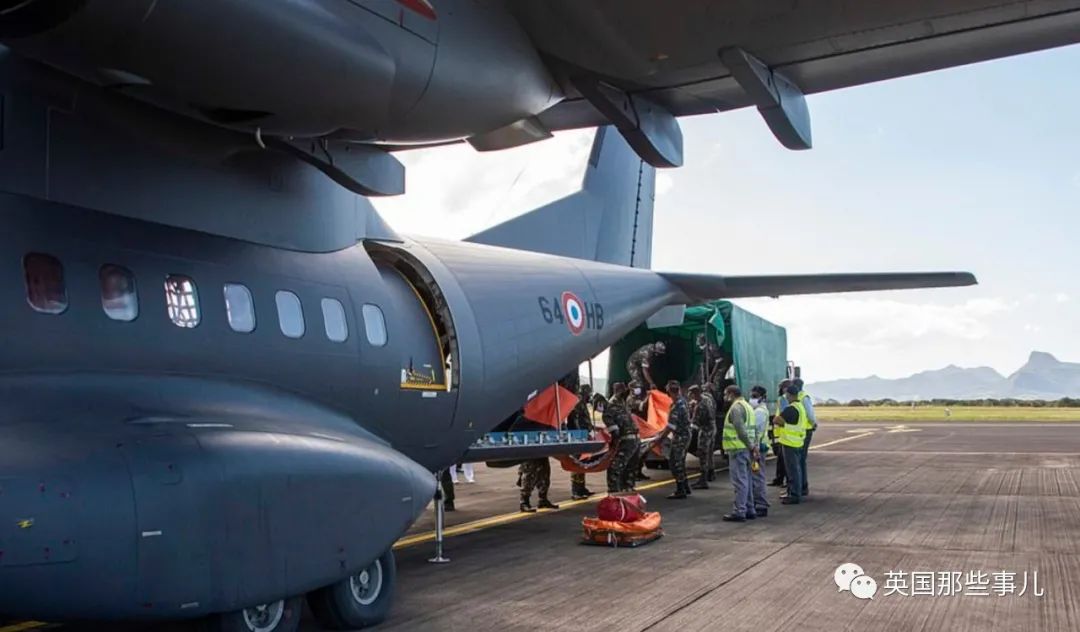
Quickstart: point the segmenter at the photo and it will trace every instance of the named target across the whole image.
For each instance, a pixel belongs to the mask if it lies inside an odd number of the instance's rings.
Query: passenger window
[[[365,304],[362,308],[362,313],[364,321],[366,334],[368,342],[374,346],[380,347],[385,345],[387,341],[387,335],[384,317],[382,310],[378,306],[371,304]]]
[[[126,267],[110,264],[106,264],[99,269],[99,280],[101,288],[101,297],[103,310],[110,319],[127,322],[135,320],[139,313],[138,297],[134,275]]]
[[[256,320],[252,296],[248,288],[241,284],[224,284],[224,294],[228,323],[232,330],[241,333],[249,333],[255,330]]]
[[[294,293],[282,290],[277,292],[275,296],[279,319],[279,325],[283,334],[290,338],[301,338],[305,332],[305,326],[301,303],[298,297]]]
[[[326,334],[329,340],[336,342],[343,342],[347,340],[348,336],[348,329],[344,307],[340,301],[330,298],[323,298],[321,304]]]
[[[189,277],[182,275],[167,275],[164,285],[168,314],[171,321],[180,328],[194,328],[200,324],[200,311],[197,291],[194,281]]]
[[[24,269],[28,303],[36,311],[48,314],[60,314],[67,310],[68,303],[62,265],[59,260],[52,256],[39,253],[29,253],[24,258]]]

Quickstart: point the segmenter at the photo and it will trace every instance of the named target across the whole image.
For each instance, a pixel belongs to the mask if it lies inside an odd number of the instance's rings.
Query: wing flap
[[[699,302],[726,298],[771,297],[790,295],[890,290],[968,286],[977,284],[976,276],[967,272],[927,272],[923,273],[871,273],[757,276],[728,276],[670,273],[660,273],[661,276],[679,288],[686,296],[689,302]]]

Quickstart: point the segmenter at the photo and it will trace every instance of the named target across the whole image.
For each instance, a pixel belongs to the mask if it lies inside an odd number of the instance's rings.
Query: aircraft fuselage
[[[527,396],[619,338],[679,293],[653,272],[473,244],[433,240],[371,241],[325,254],[290,251],[3,193],[0,288],[9,305],[0,315],[7,341],[0,356],[0,461],[4,462],[0,612],[50,618],[171,618],[226,611],[316,589],[363,568],[396,540],[428,502],[435,486],[431,471],[454,462],[473,440],[524,403]]]

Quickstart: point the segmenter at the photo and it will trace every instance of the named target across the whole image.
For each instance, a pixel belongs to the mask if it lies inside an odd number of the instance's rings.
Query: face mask
[[[756,398],[752,398],[751,397],[750,402],[752,406],[756,406],[760,404],[760,399]]]
[[[633,394],[636,395],[640,395],[642,391],[642,389],[640,388],[634,388],[633,390]]]
[[[604,406],[602,405],[598,405],[596,408],[597,412],[603,412],[604,408]]]

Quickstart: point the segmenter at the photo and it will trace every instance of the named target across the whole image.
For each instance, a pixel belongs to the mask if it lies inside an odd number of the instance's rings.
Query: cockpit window
[[[252,296],[248,288],[241,284],[224,284],[224,295],[228,321],[230,328],[239,333],[249,333],[255,330],[256,320]]]
[[[29,253],[24,258],[24,268],[28,302],[33,309],[39,312],[49,314],[60,314],[67,310],[68,303],[62,265],[59,260],[50,255],[38,253]]]
[[[324,319],[325,331],[328,339],[334,342],[343,342],[347,340],[348,336],[348,329],[344,307],[340,301],[332,298],[323,298],[321,302],[322,311]]]
[[[164,287],[169,318],[177,326],[183,328],[193,328],[199,325],[201,319],[197,289],[194,282],[190,277],[175,274],[166,276]]]
[[[278,312],[280,329],[284,335],[290,338],[301,338],[305,332],[305,325],[301,302],[297,295],[289,291],[281,290],[276,293],[275,298]]]
[[[371,304],[366,304],[362,306],[362,313],[364,321],[366,335],[369,343],[374,346],[379,347],[384,346],[387,341],[387,335],[384,317],[382,310],[378,306]]]
[[[102,306],[105,313],[110,319],[127,322],[135,320],[139,312],[138,297],[134,275],[126,268],[118,265],[106,264],[101,267],[99,272]]]

